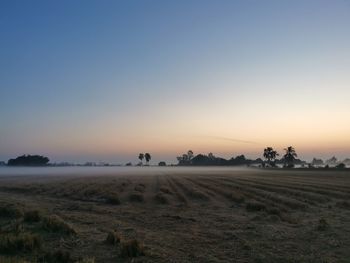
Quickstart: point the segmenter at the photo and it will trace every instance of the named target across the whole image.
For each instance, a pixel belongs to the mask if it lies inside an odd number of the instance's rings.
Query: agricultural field
[[[48,176],[42,175],[0,175],[0,262],[179,262],[346,262],[350,262],[350,170],[328,170],[277,169],[191,168],[158,168],[144,167],[134,172],[114,172]]]

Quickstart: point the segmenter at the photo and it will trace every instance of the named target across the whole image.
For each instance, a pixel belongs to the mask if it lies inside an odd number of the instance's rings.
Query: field
[[[217,168],[201,168],[195,169],[143,167],[134,172],[98,173],[53,176],[37,175],[0,175],[0,262],[74,262],[299,262],[350,262],[350,170],[276,170]]]

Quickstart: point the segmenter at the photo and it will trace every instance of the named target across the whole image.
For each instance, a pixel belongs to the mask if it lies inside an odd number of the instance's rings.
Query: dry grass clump
[[[144,198],[142,194],[138,193],[131,193],[129,196],[129,200],[133,202],[143,202],[144,200]]]
[[[160,189],[159,189],[162,193],[167,194],[172,194],[172,193],[168,188],[164,187],[160,187]]]
[[[22,210],[16,206],[12,204],[0,204],[0,217],[13,217],[17,218],[22,216],[23,214]]]
[[[266,210],[266,206],[264,204],[257,202],[248,202],[246,205],[246,210],[249,212],[253,212],[262,211]]]
[[[22,260],[23,259],[19,259],[16,257],[17,258],[9,257],[4,257],[0,256],[0,262],[3,263],[30,263],[30,262]]]
[[[169,202],[169,201],[166,196],[162,193],[157,193],[155,196],[155,201],[159,204],[168,204]]]
[[[134,189],[135,191],[143,193],[144,191],[145,193],[145,185],[143,184],[139,184],[135,186]]]
[[[16,254],[22,251],[26,251],[26,252],[41,248],[42,242],[41,238],[37,235],[29,233],[22,233],[17,235],[10,233],[12,234],[8,234],[2,235],[0,237],[0,252],[6,254],[11,254],[16,253]]]
[[[29,223],[35,222],[39,222],[41,219],[41,215],[39,211],[37,210],[32,210],[28,211],[25,211],[23,218],[25,222],[31,222]]]
[[[121,203],[119,198],[118,194],[114,193],[112,193],[105,196],[106,203],[114,205],[119,205]]]
[[[321,218],[318,223],[317,230],[322,231],[324,231],[328,229],[329,227],[329,223],[325,220],[327,219]]]
[[[337,202],[336,205],[337,207],[345,209],[350,209],[350,203],[346,201],[341,201],[343,202]]]
[[[89,258],[84,258],[75,262],[76,263],[95,263],[95,258],[91,258],[87,257]]]
[[[105,240],[107,244],[115,245],[120,243],[121,239],[120,235],[115,231],[110,231],[107,235],[106,240]]]
[[[44,217],[43,220],[43,224],[44,228],[50,231],[55,232],[59,232],[67,234],[76,234],[76,232],[74,228],[58,216],[56,215],[51,215],[53,216]]]
[[[59,249],[61,250],[52,251],[45,253],[45,255],[40,258],[39,261],[39,262],[52,263],[71,263],[75,262],[72,257],[69,251]]]
[[[143,256],[145,255],[143,243],[142,245],[138,240],[134,239],[131,240],[125,241],[121,243],[121,256],[124,257],[134,257]]]
[[[234,192],[229,195],[231,196],[229,196],[232,201],[239,203],[243,203],[245,200],[244,196],[242,194],[235,192]]]

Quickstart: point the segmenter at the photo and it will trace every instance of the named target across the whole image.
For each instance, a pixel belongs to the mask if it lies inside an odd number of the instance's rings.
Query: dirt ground
[[[190,170],[173,168],[164,170],[158,169],[147,172],[129,173],[63,176],[28,176],[22,175],[0,176],[0,235],[8,235],[14,221],[21,230],[39,235],[43,243],[38,247],[9,251],[0,248],[3,258],[19,258],[32,262],[75,262],[84,259],[88,262],[284,262],[350,262],[350,171],[316,170],[207,169],[203,168]],[[47,227],[42,227],[43,218],[56,215],[74,230],[72,235],[59,231],[49,231]],[[28,223],[23,215],[15,216],[10,213],[1,213],[1,207],[16,207],[24,213],[28,211],[40,211],[40,219]],[[135,257],[123,255],[123,243],[135,238],[141,245],[140,255]],[[114,231],[121,237],[121,243],[109,244],[105,240],[110,231]],[[58,256],[42,256],[60,251],[69,254],[69,259],[62,259]]]

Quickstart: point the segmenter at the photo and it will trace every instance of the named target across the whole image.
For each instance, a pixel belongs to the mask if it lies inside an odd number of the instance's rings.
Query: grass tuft
[[[142,245],[138,240],[134,239],[132,239],[121,243],[121,256],[124,257],[134,257],[143,256],[145,255],[143,243]]]
[[[116,193],[112,193],[114,194],[109,194],[106,196],[105,197],[106,203],[108,204],[117,205],[121,204],[119,197]]]
[[[144,200],[144,198],[142,194],[138,193],[131,193],[129,197],[129,200],[133,202],[143,202]]]
[[[31,211],[26,211],[24,214],[24,221],[27,222],[31,222],[29,223],[35,222],[39,222],[41,219],[41,215],[39,211],[37,210],[29,210]]]
[[[324,231],[328,229],[329,227],[329,223],[325,220],[327,219],[321,218],[318,223],[317,230],[322,231]]]
[[[71,263],[75,262],[72,257],[69,251],[63,250],[59,249],[61,250],[52,251],[45,253],[45,255],[40,258],[39,262],[52,263]]]
[[[15,206],[16,205],[8,204],[0,204],[0,217],[10,217],[17,218],[22,216],[23,214],[22,210]]]
[[[169,204],[169,201],[165,195],[161,193],[157,193],[155,196],[155,201],[159,204]]]
[[[246,205],[246,210],[249,212],[263,211],[266,210],[266,206],[264,204],[257,202],[248,202]]]
[[[23,251],[27,252],[35,250],[40,248],[42,244],[42,240],[41,239],[38,235],[27,233],[23,233],[16,235],[12,234],[1,235],[0,238],[0,252],[6,254],[16,254]]]
[[[76,234],[76,232],[74,228],[58,216],[57,215],[53,215],[53,216],[44,217],[43,220],[43,224],[44,228],[50,231],[55,232],[59,232],[67,234]]]
[[[119,234],[115,231],[110,231],[107,235],[105,242],[108,244],[113,245],[119,244],[121,240],[121,238]]]

